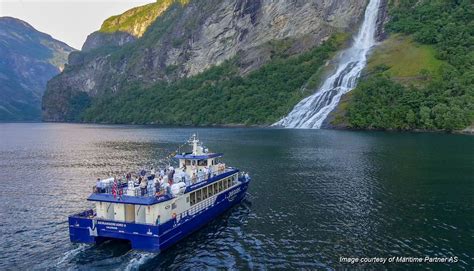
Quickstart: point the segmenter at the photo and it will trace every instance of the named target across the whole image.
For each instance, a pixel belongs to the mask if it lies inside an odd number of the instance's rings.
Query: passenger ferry
[[[218,161],[224,155],[220,153],[210,153],[193,134],[189,142],[192,146],[192,152],[178,154],[174,156],[179,162],[179,169],[170,168],[166,171],[140,173],[146,177],[147,186],[140,186],[128,175],[123,183],[115,178],[100,180],[87,200],[95,203],[95,210],[89,210],[69,216],[69,225],[70,241],[77,243],[99,243],[112,239],[127,240],[131,243],[132,249],[154,252],[158,252],[167,248],[206,224],[234,205],[242,201],[245,196],[250,180],[249,174],[240,172],[238,168],[229,167]]]

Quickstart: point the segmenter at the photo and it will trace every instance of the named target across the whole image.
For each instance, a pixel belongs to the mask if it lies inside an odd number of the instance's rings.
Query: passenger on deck
[[[209,167],[206,166],[204,171],[205,173],[205,175],[208,179],[212,177],[210,175],[210,171]]]
[[[123,184],[122,183],[122,178],[115,177],[116,181],[117,179],[117,184],[118,188],[121,188]]]
[[[171,184],[173,183],[173,179],[174,175],[175,172],[173,167],[169,167],[168,178],[170,180]]]
[[[151,179],[154,179],[155,177],[155,169],[152,167],[151,166],[150,175]]]
[[[140,172],[140,174],[143,178],[146,174],[146,170],[142,169]]]
[[[180,174],[181,183],[182,182],[186,182],[186,178],[185,175],[186,177],[185,171],[181,171]]]
[[[172,195],[171,190],[171,185],[166,183],[165,184],[166,193],[169,195]]]
[[[96,183],[95,190],[94,192],[97,193],[102,193],[102,188],[101,190],[102,183],[101,185],[101,180],[102,179],[98,178]]]
[[[126,179],[128,183],[130,181],[132,176],[131,177],[131,173],[127,173],[126,175]]]
[[[160,195],[160,191],[161,185],[160,181],[156,181],[155,184],[155,190],[157,195]]]
[[[146,178],[142,178],[141,183],[140,181],[141,196],[144,196],[147,192],[148,180]]]

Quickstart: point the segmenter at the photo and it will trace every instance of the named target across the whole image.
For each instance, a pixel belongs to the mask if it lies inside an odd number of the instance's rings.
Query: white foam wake
[[[63,263],[67,260],[77,255],[83,251],[89,246],[85,244],[79,244],[78,247],[75,248],[64,253],[62,258],[57,262],[57,266],[61,265]]]
[[[129,261],[127,265],[124,269],[124,270],[129,271],[139,270],[139,268],[149,260],[156,256],[158,254],[150,253],[135,253],[134,251],[133,256],[133,258]]]
[[[338,104],[342,95],[355,88],[358,79],[367,62],[367,56],[370,50],[375,44],[375,35],[377,24],[378,13],[381,0],[370,0],[365,12],[364,20],[360,29],[353,42],[352,46],[340,54],[337,66],[336,72],[327,78],[319,90],[312,95],[299,102],[288,115],[272,126],[281,126],[289,128],[310,128],[319,129],[329,114]]]

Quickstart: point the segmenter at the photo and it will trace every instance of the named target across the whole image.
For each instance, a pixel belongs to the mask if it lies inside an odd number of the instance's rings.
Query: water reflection
[[[16,268],[131,269],[139,267],[146,269],[234,268],[238,269],[295,268],[317,269],[340,268],[339,256],[384,256],[455,255],[463,259],[460,266],[466,268],[474,264],[471,255],[474,248],[474,196],[472,151],[474,147],[473,137],[433,134],[402,134],[332,131],[260,129],[171,129],[130,126],[107,126],[60,124],[0,124],[0,233],[3,239],[0,245],[0,269]],[[246,201],[169,250],[157,255],[131,251],[126,243],[111,243],[83,247],[71,244],[68,239],[67,215],[91,207],[86,199],[96,178],[158,164],[161,158],[173,151],[194,132],[198,133],[210,149],[226,153],[225,162],[250,172],[253,178]]]

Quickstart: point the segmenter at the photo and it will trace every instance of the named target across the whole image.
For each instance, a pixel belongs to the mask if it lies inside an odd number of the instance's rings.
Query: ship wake
[[[141,269],[140,268],[140,267],[153,258],[159,254],[155,254],[157,253],[132,252],[131,254],[132,258],[127,264],[125,268],[121,268],[121,270],[132,271]]]

